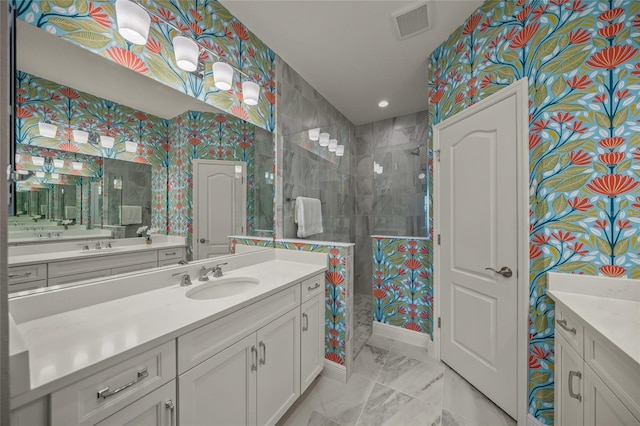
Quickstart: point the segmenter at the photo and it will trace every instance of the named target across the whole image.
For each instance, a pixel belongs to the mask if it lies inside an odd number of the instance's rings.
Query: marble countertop
[[[186,297],[185,293],[199,285],[206,285],[195,280],[192,286],[182,287],[176,284],[137,294],[16,324],[15,328],[28,352],[30,376],[30,389],[21,396],[12,395],[13,403],[18,406],[81,379],[101,369],[97,364],[107,360],[123,360],[134,354],[174,339],[181,335],[296,284],[302,280],[323,272],[326,268],[326,261],[304,263],[277,259],[238,268],[225,273],[224,277],[250,277],[259,279],[260,283],[253,289],[230,297],[208,300],[193,300]],[[208,283],[215,282],[214,277]]]
[[[640,281],[636,280],[618,279],[598,277],[589,277],[567,274],[550,274],[548,293],[553,300],[570,310],[583,321],[588,330],[609,342],[623,354],[640,366]]]
[[[8,267],[33,264],[78,259],[85,259],[100,256],[105,256],[123,254],[151,250],[155,250],[171,248],[185,247],[185,243],[168,241],[154,242],[150,244],[143,243],[118,246],[117,240],[111,240],[114,247],[111,249],[106,248],[98,250],[93,248],[91,241],[88,244],[91,250],[83,252],[79,246],[76,250],[54,251],[43,253],[16,255],[9,255],[8,260]]]

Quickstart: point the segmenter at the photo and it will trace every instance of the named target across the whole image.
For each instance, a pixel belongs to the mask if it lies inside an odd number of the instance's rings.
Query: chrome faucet
[[[223,276],[223,272],[221,267],[222,265],[226,265],[228,263],[221,263],[209,268],[204,267],[204,266],[200,269],[199,274],[199,280],[202,281],[208,281],[209,279],[208,274],[212,271],[214,279],[215,278],[221,277]]]
[[[102,246],[100,241],[98,241],[95,246],[95,249],[99,250],[102,249]]]
[[[89,247],[87,243],[82,243],[78,245],[82,247],[82,251],[88,251],[89,249]]]
[[[172,276],[181,276],[180,286],[188,286],[192,284],[190,274],[186,271],[182,271],[177,273],[172,274]]]

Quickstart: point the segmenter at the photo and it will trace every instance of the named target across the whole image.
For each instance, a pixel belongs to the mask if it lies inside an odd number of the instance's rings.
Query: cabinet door
[[[578,354],[560,334],[556,332],[555,337],[555,412],[554,416],[556,421],[559,426],[571,426],[583,424],[583,360]]]
[[[176,394],[176,386],[175,379],[143,397],[100,422],[95,426],[175,426]]]
[[[258,365],[257,424],[262,425],[274,425],[300,395],[300,309],[295,309],[257,331],[259,360]]]
[[[584,379],[584,426],[597,426],[601,425],[614,426],[622,425],[627,426],[636,426],[640,425],[640,421],[634,417],[630,410],[625,407],[609,388],[593,371],[587,364],[584,369],[585,376]]]
[[[252,333],[216,355],[187,371],[179,376],[179,392],[180,396],[179,419],[180,426],[197,426],[218,424],[223,425],[256,425],[256,385],[257,357],[256,334]]]
[[[324,354],[325,326],[324,322],[325,312],[324,299],[323,295],[319,295],[304,303],[301,308],[301,388],[300,392],[303,393],[323,369],[324,363]]]

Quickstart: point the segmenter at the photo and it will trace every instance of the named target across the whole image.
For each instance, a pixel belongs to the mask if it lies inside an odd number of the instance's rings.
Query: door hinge
[[[436,158],[436,159],[439,163],[440,159],[440,156],[441,152],[439,148],[438,150],[435,150]]]
[[[437,239],[437,244],[440,245],[441,243],[441,236],[442,235],[438,234]]]
[[[437,325],[439,329],[440,327],[441,329],[441,317],[438,317]]]

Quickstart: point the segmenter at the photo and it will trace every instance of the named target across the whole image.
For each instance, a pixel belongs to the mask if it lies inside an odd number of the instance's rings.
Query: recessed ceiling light
[[[390,103],[386,100],[383,100],[378,103],[378,107],[383,108],[387,107],[389,104]]]

